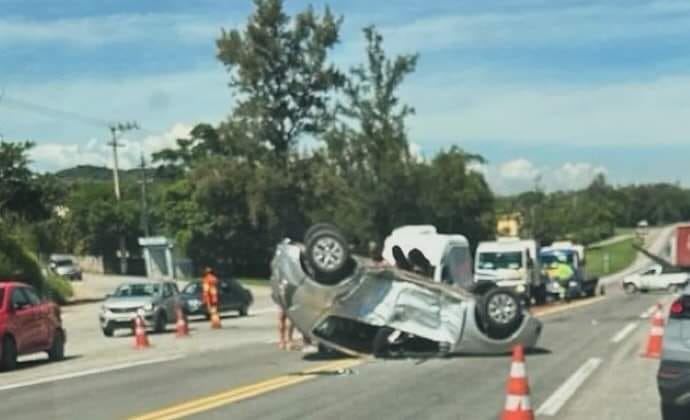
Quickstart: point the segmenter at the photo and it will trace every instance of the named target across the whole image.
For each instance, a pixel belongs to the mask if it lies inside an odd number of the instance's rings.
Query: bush
[[[69,298],[73,296],[73,290],[70,282],[55,275],[49,274],[46,278],[44,285],[43,296],[59,304],[65,304]]]

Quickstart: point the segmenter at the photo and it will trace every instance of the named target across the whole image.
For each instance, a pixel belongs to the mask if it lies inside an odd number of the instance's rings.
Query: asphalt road
[[[454,419],[497,419],[505,401],[504,386],[510,366],[510,356],[483,357],[463,356],[444,359],[372,360],[341,359],[325,360],[295,352],[279,352],[275,343],[275,315],[269,308],[249,318],[225,318],[223,331],[211,331],[205,323],[193,323],[192,339],[175,339],[171,334],[150,336],[155,347],[135,352],[128,336],[107,340],[98,336],[93,304],[68,309],[66,317],[78,342],[70,341],[70,360],[59,363],[25,361],[19,371],[0,374],[0,419],[166,419],[186,417],[205,419],[341,419],[362,418],[385,419],[427,418]],[[572,419],[592,418],[611,419],[659,419],[654,376],[658,361],[639,358],[648,329],[649,308],[660,300],[668,302],[671,296],[650,294],[626,296],[615,285],[619,279],[611,276],[606,297],[538,310],[545,327],[539,349],[527,355],[527,369],[531,390],[531,402],[539,418]]]

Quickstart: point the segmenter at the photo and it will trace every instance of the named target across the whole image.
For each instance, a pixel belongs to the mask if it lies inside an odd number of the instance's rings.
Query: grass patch
[[[240,282],[245,286],[260,287],[269,287],[270,285],[269,279],[263,278],[239,278]]]
[[[46,297],[59,304],[65,304],[74,294],[72,285],[69,281],[52,274],[48,274],[45,279],[43,292]]]
[[[588,248],[586,252],[587,264],[587,270],[590,275],[603,276],[621,271],[629,266],[634,262],[637,252],[633,247],[634,238],[630,238],[625,240],[604,246]],[[605,261],[608,254],[608,265]]]

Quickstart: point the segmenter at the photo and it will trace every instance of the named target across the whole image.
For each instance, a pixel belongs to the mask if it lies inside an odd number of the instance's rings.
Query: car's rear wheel
[[[239,316],[244,317],[248,316],[248,307],[244,306],[239,309]]]
[[[114,333],[114,329],[109,325],[106,326],[101,329],[105,337],[113,337]]]
[[[161,333],[165,332],[166,328],[167,321],[167,317],[165,313],[161,311],[157,315],[155,319],[154,326],[154,332],[157,333]]]
[[[306,253],[306,261],[314,273],[315,281],[328,285],[335,284],[347,277],[352,267],[352,263],[351,256],[347,241],[342,233],[336,228],[332,226],[323,226],[311,233],[306,244],[305,255]]]
[[[56,330],[52,345],[48,352],[49,359],[52,361],[59,361],[64,359],[65,353],[65,341],[63,332],[60,330]]]
[[[522,321],[523,315],[523,309],[521,301],[518,295],[511,290],[498,287],[500,288],[493,288],[484,295],[480,303],[480,314],[489,335],[496,338],[504,338],[516,331]]]
[[[628,294],[633,294],[637,293],[638,289],[636,285],[632,283],[626,283],[624,286],[624,291]]]
[[[5,337],[2,341],[2,354],[0,358],[0,369],[6,371],[12,370],[16,367],[17,361],[17,351],[16,344],[13,338],[9,337]]]

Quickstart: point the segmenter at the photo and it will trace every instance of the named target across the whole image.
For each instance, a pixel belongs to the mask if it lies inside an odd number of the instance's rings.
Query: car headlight
[[[142,307],[143,310],[148,312],[153,311],[154,307],[155,306],[151,303],[148,303]]]
[[[517,293],[521,293],[520,294],[525,292],[526,288],[524,285],[517,285],[515,289]]]
[[[201,301],[198,299],[189,299],[187,302],[188,306],[192,308],[197,308],[201,306]]]

